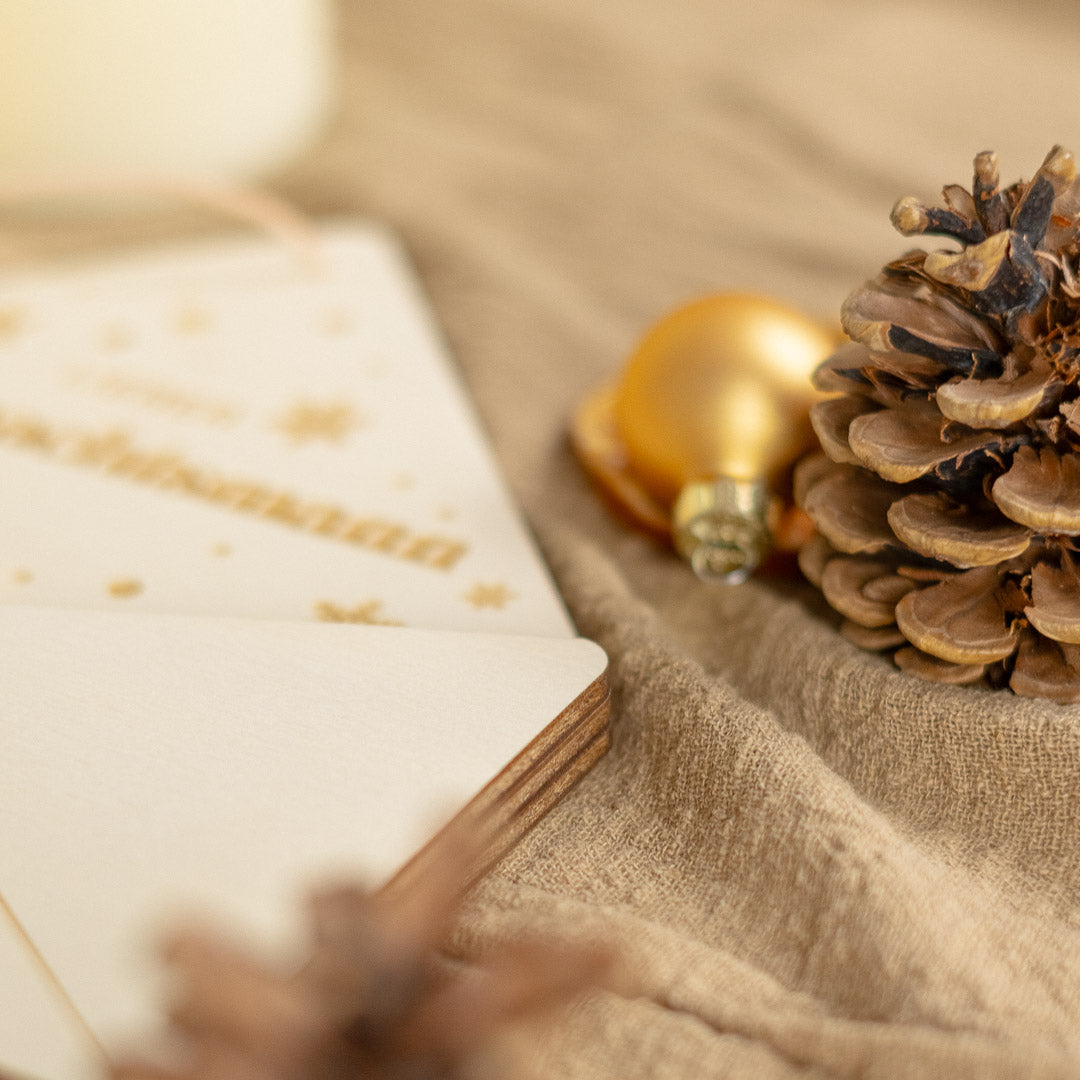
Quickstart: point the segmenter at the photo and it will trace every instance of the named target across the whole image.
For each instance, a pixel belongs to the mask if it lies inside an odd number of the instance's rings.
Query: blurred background
[[[945,182],[970,183],[971,158],[983,148],[999,150],[1004,181],[1030,176],[1054,142],[1080,147],[1080,109],[1073,86],[1080,27],[1074,4],[933,0],[871,2],[771,0],[215,0],[174,5],[162,0],[16,0],[0,13],[0,173],[47,166],[32,134],[50,126],[75,172],[100,148],[135,160],[104,161],[104,167],[190,171],[261,183],[309,215],[374,216],[402,232],[497,442],[514,442],[510,474],[533,471],[561,434],[558,421],[589,385],[616,367],[645,327],[674,304],[706,292],[734,288],[765,292],[832,321],[846,292],[907,245],[888,225],[890,206],[903,193],[932,198]],[[70,251],[221,229],[220,221],[171,209],[136,215],[32,214],[8,201],[0,229],[0,266],[49,258]],[[49,95],[66,93],[79,108],[97,107],[97,136],[62,134]],[[136,118],[142,126],[121,153],[115,131]]]

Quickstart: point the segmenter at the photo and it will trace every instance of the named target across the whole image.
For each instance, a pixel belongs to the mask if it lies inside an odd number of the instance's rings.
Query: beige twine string
[[[196,206],[259,228],[295,252],[309,271],[316,272],[322,268],[320,241],[311,221],[284,199],[251,187],[193,177],[119,173],[71,176],[63,174],[45,173],[0,177],[0,204],[15,204],[43,200],[143,199],[155,197]]]

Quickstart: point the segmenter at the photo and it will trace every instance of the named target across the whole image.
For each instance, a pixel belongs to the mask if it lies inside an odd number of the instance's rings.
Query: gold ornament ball
[[[672,506],[673,541],[701,577],[734,583],[745,579],[769,547],[770,484],[804,449],[809,437],[808,409],[819,396],[809,381],[813,369],[835,349],[836,337],[818,323],[771,299],[743,294],[718,294],[689,303],[666,316],[648,331],[628,361],[613,396],[613,422],[632,474],[658,499]]]

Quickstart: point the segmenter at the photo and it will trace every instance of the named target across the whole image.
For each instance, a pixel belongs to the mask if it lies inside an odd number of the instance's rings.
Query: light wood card
[[[517,837],[602,753],[607,741],[606,658],[597,645],[581,640],[216,618],[0,607],[0,655],[4,656],[5,779],[0,788],[0,890],[10,911],[0,915],[0,1070],[53,1080],[85,1078],[94,1066],[91,1044],[12,933],[15,916],[95,1037],[108,1047],[153,1024],[159,1002],[149,961],[153,937],[170,918],[189,910],[219,917],[283,948],[291,942],[298,897],[315,881],[360,874],[374,885],[422,867],[426,845],[450,817],[481,823],[501,848]]]
[[[209,242],[0,282],[0,603],[309,619],[571,637],[574,630],[505,485],[397,241],[378,227],[351,223],[318,229],[312,262],[268,238]]]
[[[578,638],[511,499],[396,241],[375,227],[344,225],[320,230],[314,266],[268,240],[214,243],[0,282],[0,690],[4,703],[4,784],[0,786],[0,1070],[47,1080],[89,1077],[96,1051],[152,1024],[160,1003],[149,961],[153,937],[170,915],[194,908],[285,947],[297,900],[311,882],[342,874],[393,887],[422,871],[448,819],[483,831],[493,860],[538,820],[601,757],[609,742],[604,653]]]

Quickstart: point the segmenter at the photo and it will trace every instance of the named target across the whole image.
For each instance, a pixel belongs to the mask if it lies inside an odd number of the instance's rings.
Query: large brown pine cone
[[[1080,701],[1080,185],[1071,153],[1055,146],[1031,181],[1000,188],[995,154],[978,154],[972,192],[954,184],[943,188],[944,207],[926,207],[913,198],[899,200],[891,217],[900,233],[942,235],[957,242],[956,250],[910,251],[852,294],[841,309],[844,329],[852,340],[824,363],[814,377],[819,390],[841,393],[814,406],[812,420],[825,453],[799,464],[795,495],[818,529],[800,555],[800,565],[845,620],[843,633],[867,649],[892,650],[901,669],[939,682],[1008,684],[1017,693],[1067,702]]]

